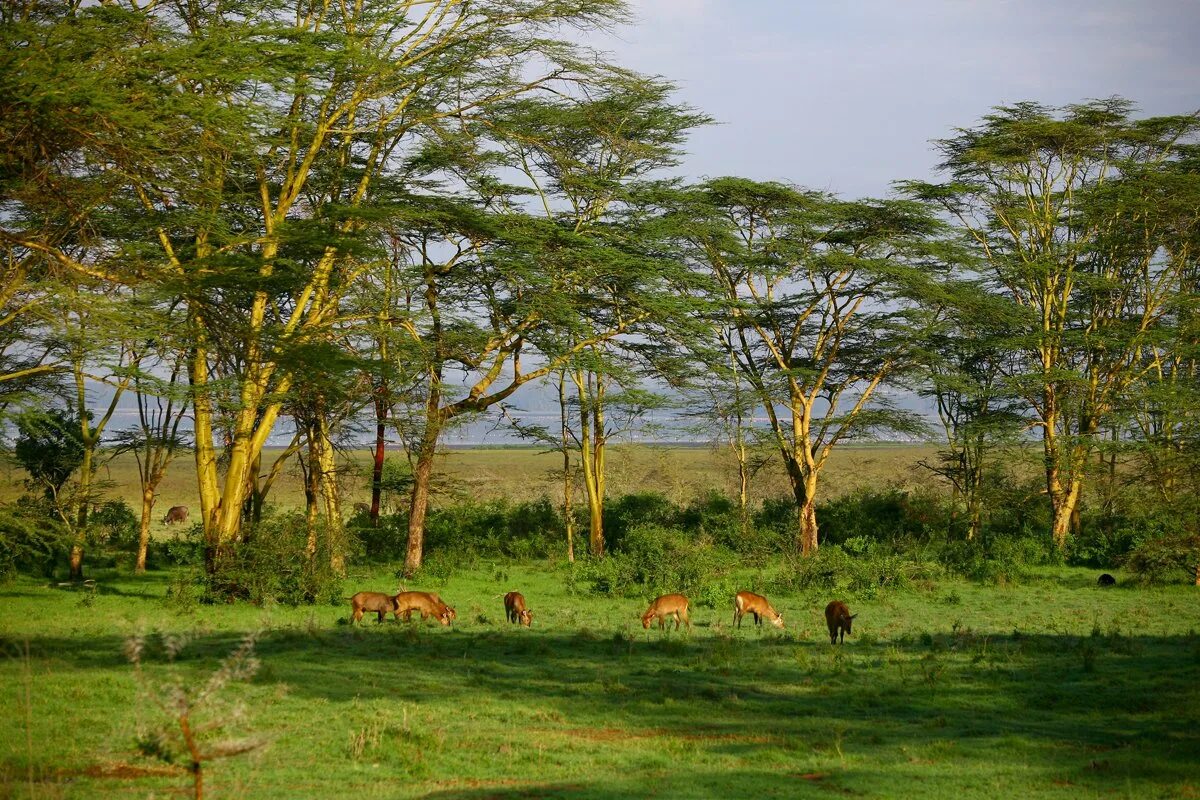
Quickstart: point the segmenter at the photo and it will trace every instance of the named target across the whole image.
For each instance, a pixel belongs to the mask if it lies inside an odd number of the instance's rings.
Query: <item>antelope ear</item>
[[[849,616],[850,621],[851,620],[855,619],[858,615],[857,614],[853,614]]]

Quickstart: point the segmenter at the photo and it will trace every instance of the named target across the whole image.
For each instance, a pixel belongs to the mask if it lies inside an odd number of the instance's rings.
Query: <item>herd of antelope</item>
[[[397,619],[410,620],[413,611],[419,612],[422,620],[435,618],[444,626],[448,626],[457,616],[454,608],[444,603],[436,593],[403,591],[393,596],[385,593],[364,591],[354,595],[351,600],[353,622],[359,622],[365,612],[376,612],[378,622],[383,622],[389,612]],[[659,629],[665,628],[673,618],[677,631],[682,623],[690,630],[689,601],[685,595],[675,593],[659,596],[641,616],[642,627],[648,629],[657,618]],[[756,625],[761,626],[764,619],[780,629],[786,628],[781,614],[775,611],[765,596],[741,590],[735,595],[733,622],[740,629],[744,615],[751,614]],[[844,641],[844,636],[851,633],[852,621],[857,615],[852,614],[844,602],[835,600],[829,603],[824,611],[832,645]],[[511,591],[502,596],[507,622],[531,627],[533,614],[528,608],[521,592]]]

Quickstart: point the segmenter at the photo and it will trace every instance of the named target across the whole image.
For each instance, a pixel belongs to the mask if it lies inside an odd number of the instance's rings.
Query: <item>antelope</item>
[[[169,525],[176,523],[186,523],[189,510],[187,506],[183,505],[171,506],[163,519],[163,523]]]
[[[404,621],[410,621],[412,611],[419,611],[422,620],[434,617],[444,626],[448,626],[456,616],[455,611],[441,600],[437,594],[422,592],[408,591],[396,595],[396,617],[403,613]]]
[[[642,623],[644,628],[648,629],[652,619],[657,618],[661,630],[665,625],[667,618],[673,616],[676,623],[676,630],[679,629],[681,619],[690,631],[690,621],[688,617],[688,598],[681,594],[668,594],[659,597],[653,601],[641,618]]]
[[[521,593],[515,591],[511,591],[504,595],[504,602],[506,613],[506,617],[510,623],[514,623],[518,621],[526,627],[531,627],[532,613],[526,606],[525,599]]]
[[[354,513],[365,515],[370,513],[371,507],[368,503],[362,502],[356,502],[353,506]]]
[[[857,615],[850,614],[848,607],[841,601],[831,601],[825,609],[825,615],[831,638],[831,644],[839,644],[839,636],[844,643],[844,635],[851,633],[852,621]]]
[[[400,613],[397,601],[398,596],[392,596],[384,593],[363,591],[356,593],[351,599],[353,622],[359,622],[365,612],[377,612],[377,622],[382,623],[387,613],[392,612],[397,619]]]
[[[764,616],[775,627],[784,629],[785,625],[781,614],[776,612],[765,597],[748,591],[741,591],[736,594],[734,602],[735,607],[733,620],[740,629],[743,616],[748,613],[752,614],[756,625],[761,626]]]

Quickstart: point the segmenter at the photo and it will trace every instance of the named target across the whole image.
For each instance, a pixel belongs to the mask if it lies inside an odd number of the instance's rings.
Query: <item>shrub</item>
[[[661,494],[649,492],[643,492],[624,495],[607,503],[604,510],[603,521],[606,545],[611,550],[622,550],[626,536],[634,528],[645,525],[653,525],[665,528],[678,526],[679,509],[671,501]]]
[[[645,596],[676,592],[684,593],[697,605],[724,604],[731,593],[727,577],[732,557],[729,552],[706,541],[689,540],[682,531],[646,523],[629,529],[623,538],[621,548],[600,559],[588,557],[575,562],[568,578],[569,586],[576,591],[582,587],[599,594],[627,596]]]
[[[20,502],[0,506],[0,580],[9,579],[19,571],[41,570],[48,573],[52,571],[55,560],[67,552],[68,535],[61,523],[50,516],[49,511],[38,498],[29,498]]]
[[[1177,583],[1183,581],[1194,582],[1200,574],[1200,533],[1179,533],[1156,536],[1148,536],[1137,544],[1126,559],[1124,565],[1140,583],[1149,584]]]
[[[304,515],[295,514],[268,519],[244,530],[245,539],[224,555],[213,573],[205,576],[204,599],[209,602],[225,602],[242,599],[261,605],[273,602],[294,605],[309,603],[339,603],[342,597],[341,579],[333,571],[330,562],[329,536],[323,531],[317,536],[318,550],[311,559],[306,552],[308,533]]]
[[[837,545],[824,545],[811,555],[791,557],[775,579],[775,588],[784,593],[812,591],[850,595],[865,599],[876,597],[881,591],[909,587],[914,581],[933,579],[942,574],[936,564],[914,559],[907,554],[888,552],[872,547],[865,553],[856,557]]]

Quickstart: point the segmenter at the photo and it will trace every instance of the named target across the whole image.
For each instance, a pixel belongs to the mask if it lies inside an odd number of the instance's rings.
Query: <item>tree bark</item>
[[[386,424],[388,412],[388,405],[378,392],[374,402],[377,420],[372,472],[372,491],[370,507],[370,518],[372,526],[378,528],[381,502],[383,468],[386,456]]]
[[[414,470],[408,529],[408,538],[404,570],[406,575],[411,576],[420,569],[423,561],[424,530],[430,495],[430,484],[437,446],[440,435],[441,419],[436,416],[428,420],[419,445],[417,461]]]
[[[560,371],[558,378],[558,397],[560,408],[560,446],[563,458],[562,474],[563,478],[563,511],[567,548],[568,563],[574,563],[575,559],[574,546],[574,532],[573,501],[574,489],[571,471],[571,464],[569,440],[569,421],[564,372]]]
[[[135,573],[145,573],[153,509],[156,499],[156,495],[153,487],[147,487],[143,489],[138,548],[135,569]]]
[[[345,576],[345,556],[343,539],[344,523],[340,507],[340,495],[337,479],[337,470],[335,454],[329,432],[327,419],[322,415],[317,422],[317,428],[319,439],[319,483],[325,507],[327,528],[326,533],[330,547],[330,567],[337,576]]]

